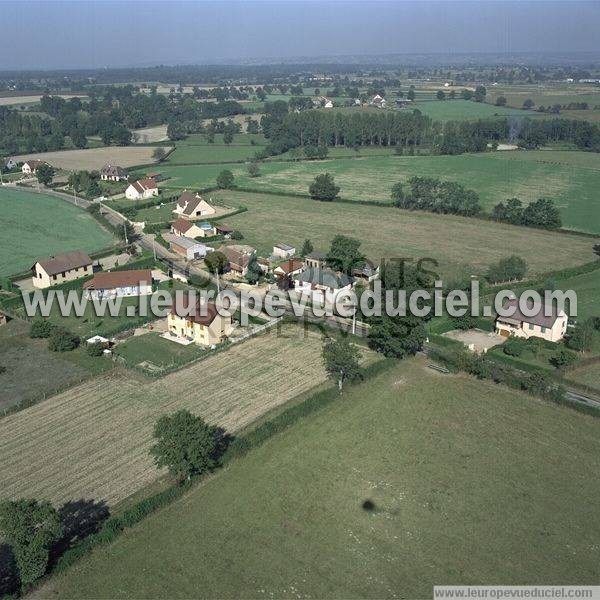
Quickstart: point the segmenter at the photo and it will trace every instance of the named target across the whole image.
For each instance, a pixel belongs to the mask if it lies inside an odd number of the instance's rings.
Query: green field
[[[20,320],[12,320],[5,326],[0,327],[0,366],[7,368],[0,376],[0,386],[2,390],[0,397],[0,412],[13,405],[37,400],[55,392],[77,384],[93,375],[113,367],[112,361],[102,358],[93,358],[88,356],[83,349],[62,353],[55,353],[48,350],[46,339],[32,339],[28,337],[29,324]]]
[[[125,361],[127,366],[140,366],[151,369],[155,368],[162,369],[174,366],[182,366],[200,357],[208,351],[194,344],[184,346],[162,338],[159,333],[152,332],[144,335],[132,337],[117,346],[116,352],[117,356],[122,357]]]
[[[577,302],[578,306],[577,319],[585,319],[594,316],[600,316],[600,269],[588,273],[556,281],[557,289],[566,290],[574,290],[577,294]]]
[[[600,187],[600,155],[582,152],[548,151],[515,152],[505,151],[455,156],[377,156],[318,161],[282,162],[268,162],[260,165],[261,177],[252,178],[248,176],[244,165],[229,165],[239,186],[280,192],[307,193],[309,184],[318,173],[329,172],[335,176],[336,182],[341,188],[340,196],[347,199],[389,201],[391,188],[394,183],[407,180],[413,176],[427,176],[456,181],[478,192],[483,206],[488,212],[496,203],[516,196],[526,203],[544,196],[553,198],[560,207],[565,227],[600,234],[600,204],[597,200],[597,192]],[[163,186],[181,188],[198,188],[215,185],[216,178],[223,165],[193,166],[165,167],[162,172],[170,178]]]
[[[409,108],[414,108],[419,110],[424,114],[430,117],[435,121],[457,121],[481,119],[495,117],[520,116],[534,116],[537,114],[522,110],[508,107],[499,107],[489,104],[459,99],[451,100],[448,99],[443,101],[436,100],[416,102]]]
[[[368,257],[377,261],[382,257],[434,257],[441,261],[440,270],[445,277],[466,276],[483,272],[490,263],[514,253],[526,257],[531,274],[575,265],[593,260],[592,240],[569,235],[541,231],[455,216],[403,211],[393,208],[364,206],[360,204],[319,202],[305,198],[227,191],[213,192],[214,198],[230,206],[245,205],[249,211],[226,218],[227,224],[241,231],[247,243],[255,247],[263,255],[269,255],[275,242],[291,243],[300,249],[305,238],[311,238],[315,249],[326,251],[334,234],[345,234],[362,240],[362,249]]]
[[[0,275],[6,275],[26,270],[39,258],[74,250],[81,249],[88,252],[97,251],[110,245],[114,238],[105,230],[100,228],[94,219],[84,211],[56,197],[18,189],[0,188]]]
[[[596,584],[598,580],[600,515],[596,509],[600,483],[595,475],[600,467],[600,421],[496,385],[461,376],[441,375],[430,371],[421,360],[408,360],[344,394],[344,398],[292,427],[138,525],[109,546],[101,548],[41,589],[41,597],[80,598],[104,597],[237,598],[428,598],[435,584],[477,584],[487,580],[506,584]]]

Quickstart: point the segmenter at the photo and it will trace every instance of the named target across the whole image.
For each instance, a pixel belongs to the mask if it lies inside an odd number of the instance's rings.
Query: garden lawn
[[[437,177],[445,181],[455,181],[477,192],[485,210],[490,212],[494,205],[511,197],[517,197],[526,204],[541,197],[553,198],[560,209],[564,227],[600,234],[600,204],[597,200],[597,191],[600,187],[600,156],[582,152],[546,151],[500,151],[478,154],[468,154],[457,156],[374,156],[316,161],[280,162],[270,161],[260,165],[261,177],[250,178],[244,165],[229,165],[239,186],[261,190],[307,194],[309,185],[317,174],[330,172],[341,189],[340,197],[352,200],[372,200],[391,203],[390,192],[396,182],[406,182],[413,176]],[[221,165],[165,167],[163,173],[171,178],[163,183],[164,187],[191,188],[214,186],[218,173],[223,169]]]
[[[38,258],[80,249],[89,252],[97,251],[111,245],[114,241],[113,235],[101,228],[88,213],[56,197],[25,190],[4,187],[0,189],[0,275],[8,275],[23,271],[31,267]]]
[[[586,238],[519,227],[482,220],[417,212],[402,211],[391,207],[377,207],[348,203],[328,203],[302,198],[222,190],[213,194],[214,198],[229,206],[245,205],[248,211],[225,219],[226,223],[244,234],[245,241],[265,256],[271,253],[273,244],[280,242],[291,244],[300,249],[305,238],[311,239],[315,250],[327,251],[334,235],[342,234],[362,240],[361,250],[370,258],[378,262],[383,257],[410,257],[414,258],[433,257],[440,261],[439,271],[446,281],[456,276],[464,277],[485,272],[489,264],[512,254],[517,254],[526,258],[529,266],[529,275],[579,264],[593,260],[592,241]]]
[[[202,356],[207,350],[194,344],[186,346],[161,338],[159,333],[154,332],[138,336],[132,337],[117,346],[116,351],[117,356],[122,357],[127,365],[131,367],[137,366],[153,370],[159,370],[171,367],[184,365]]]
[[[411,359],[344,393],[343,398],[299,422],[134,527],[109,546],[102,547],[44,586],[37,595],[46,598],[146,597],[196,598],[428,598],[435,584],[473,584],[492,581],[510,585],[543,582],[548,585],[596,585],[600,572],[600,514],[596,509],[600,486],[600,421],[496,385],[462,376],[442,375],[427,369],[425,361]]]

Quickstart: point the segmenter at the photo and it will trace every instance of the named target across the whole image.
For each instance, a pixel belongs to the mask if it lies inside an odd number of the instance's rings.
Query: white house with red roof
[[[151,178],[148,178],[136,181],[128,186],[125,193],[126,198],[132,200],[148,199],[154,196],[158,196],[159,192],[155,179]]]

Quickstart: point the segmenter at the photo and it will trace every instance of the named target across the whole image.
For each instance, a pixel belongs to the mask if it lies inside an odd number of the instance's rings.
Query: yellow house
[[[533,316],[527,316],[519,309],[518,299],[514,298],[504,303],[503,312],[509,309],[514,311],[511,316],[505,316],[497,315],[495,328],[497,333],[504,337],[516,337],[523,338],[538,337],[551,342],[559,342],[566,334],[568,317],[564,311],[558,311],[554,308],[547,310],[544,304],[531,305]]]
[[[224,341],[230,334],[233,328],[231,316],[219,314],[215,303],[208,303],[203,306],[198,304],[194,313],[187,316],[189,296],[184,296],[184,302],[176,302],[168,316],[167,320],[169,333],[181,339],[185,339],[199,345],[212,346]]]
[[[92,261],[88,255],[81,251],[76,251],[52,257],[47,259],[38,261],[32,266],[33,274],[33,285],[37,288],[42,289],[57,285],[93,274]]]

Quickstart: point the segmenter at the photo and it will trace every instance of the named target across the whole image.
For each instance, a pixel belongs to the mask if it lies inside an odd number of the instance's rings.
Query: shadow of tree
[[[109,508],[104,500],[98,501],[81,499],[77,501],[71,501],[64,504],[58,511],[63,528],[63,534],[60,539],[55,542],[51,550],[50,555],[49,568],[51,568],[62,554],[70,548],[78,541],[86,537],[99,531],[102,524],[110,515]]]
[[[10,545],[1,543],[0,546],[0,597],[17,593],[20,587],[20,583],[12,549]]]

